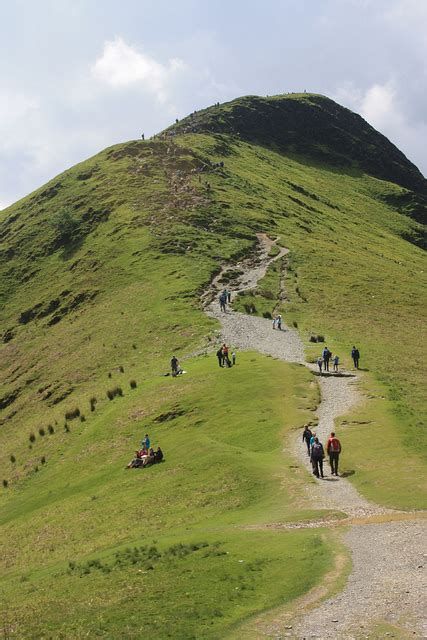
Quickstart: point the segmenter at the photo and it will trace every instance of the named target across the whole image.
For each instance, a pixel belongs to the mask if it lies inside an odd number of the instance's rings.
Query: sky
[[[0,0],[0,210],[31,192],[62,171],[113,144],[153,134],[196,109],[244,95],[269,95],[300,90],[325,94],[358,113],[394,143],[427,175],[427,0],[49,0]]]

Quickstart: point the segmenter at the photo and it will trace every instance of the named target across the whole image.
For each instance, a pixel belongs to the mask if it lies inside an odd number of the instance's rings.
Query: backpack
[[[338,439],[336,438],[332,438],[330,442],[330,451],[333,452],[340,452],[340,444]]]
[[[321,444],[322,443],[314,443],[312,446],[312,457],[316,459],[321,459],[323,456],[323,448]]]

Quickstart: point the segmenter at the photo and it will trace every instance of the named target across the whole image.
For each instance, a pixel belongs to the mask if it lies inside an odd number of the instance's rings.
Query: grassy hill
[[[311,419],[319,395],[308,371],[255,354],[239,354],[236,368],[220,371],[213,356],[194,355],[215,342],[216,324],[202,312],[199,296],[222,262],[232,263],[255,248],[257,231],[269,233],[290,249],[288,264],[275,264],[257,289],[241,297],[235,306],[264,315],[280,309],[288,323],[296,323],[307,346],[307,358],[315,358],[322,346],[309,341],[310,335],[323,335],[348,368],[352,343],[360,347],[366,403],[352,415],[343,417],[340,432],[345,448],[344,466],[361,492],[380,503],[405,509],[423,507],[425,468],[422,452],[424,350],[422,345],[424,264],[422,223],[426,212],[426,181],[400,151],[359,117],[322,96],[294,94],[269,98],[248,97],[195,113],[150,141],[133,141],[111,147],[66,172],[0,214],[0,461],[4,482],[0,498],[1,616],[4,633],[12,637],[82,637],[86,634],[140,636],[147,619],[154,619],[158,637],[219,637],[245,617],[305,593],[330,567],[333,542],[330,531],[267,531],[250,527],[274,521],[303,520],[318,514],[308,506],[302,486],[311,481],[282,448],[289,433]],[[145,432],[166,451],[166,463],[143,471],[123,470]],[[185,360],[187,375],[175,380],[164,376],[172,353]],[[286,265],[286,300],[279,303]],[[110,401],[106,393],[114,389],[122,393]]]

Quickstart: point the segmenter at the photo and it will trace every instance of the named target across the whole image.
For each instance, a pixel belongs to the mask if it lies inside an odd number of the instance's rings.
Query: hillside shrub
[[[131,389],[135,389],[137,386],[137,382],[135,380],[131,380],[129,384]]]
[[[52,425],[48,425],[48,430],[49,434],[53,435],[52,434],[54,433],[54,427]]]
[[[309,341],[313,343],[317,343],[317,336],[311,335],[309,339]]]
[[[51,223],[56,233],[58,243],[62,245],[68,244],[76,238],[79,222],[74,213],[70,208],[62,208],[53,217]]]
[[[34,433],[30,433],[29,437],[29,441],[32,443],[34,443],[36,439],[36,437]]]
[[[325,337],[322,335],[317,335],[317,342],[322,343],[325,341]]]
[[[64,425],[64,431],[68,433],[69,431],[70,433],[70,429],[68,424],[66,422]]]
[[[38,431],[40,436],[42,436],[42,437],[46,435],[45,429],[42,426]]]
[[[65,419],[68,420],[72,420],[80,416],[80,409],[77,407],[73,409],[66,412],[65,415]]]
[[[267,311],[263,313],[263,317],[267,319],[272,319],[272,314],[269,312]]]
[[[121,387],[117,386],[107,391],[107,397],[109,400],[113,400],[114,398],[118,396],[122,397],[123,395],[123,391]]]
[[[122,365],[121,367],[120,365],[119,370],[121,373],[124,373],[124,369]]]
[[[85,415],[83,414],[80,415],[80,420],[82,423],[86,421]]]
[[[10,458],[11,463],[14,464],[16,461],[16,459],[14,455],[11,455]]]
[[[94,412],[96,408],[97,400],[97,398],[93,396],[89,399],[90,407],[91,412]]]
[[[292,324],[294,328],[298,328],[298,323],[295,321],[294,320]]]
[[[3,487],[6,488],[8,487],[8,480],[4,479],[3,480]]]
[[[41,463],[43,466],[46,462],[46,457],[44,456],[43,455],[41,459]]]

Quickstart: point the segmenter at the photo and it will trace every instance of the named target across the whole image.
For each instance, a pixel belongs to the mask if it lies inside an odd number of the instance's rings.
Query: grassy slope
[[[342,172],[226,137],[199,134],[180,136],[171,141],[120,144],[70,170],[7,211],[0,227],[1,328],[13,330],[14,338],[1,346],[0,397],[17,396],[2,412],[0,463],[10,487],[1,494],[3,619],[17,635],[34,632],[37,616],[37,633],[83,634],[89,627],[107,635],[123,628],[125,616],[132,616],[132,630],[146,618],[140,604],[149,600],[149,613],[158,621],[159,637],[191,637],[202,623],[205,635],[216,634],[245,616],[299,594],[312,585],[312,544],[317,545],[318,576],[326,569],[330,552],[326,538],[303,532],[277,534],[242,530],[237,525],[309,517],[300,488],[303,472],[284,462],[280,444],[286,430],[302,425],[316,396],[307,372],[257,356],[244,355],[234,371],[218,371],[209,359],[188,362],[189,376],[176,381],[160,377],[172,352],[191,353],[215,327],[198,308],[198,293],[223,260],[233,261],[253,245],[256,230],[279,234],[283,244],[291,249],[288,318],[298,321],[305,337],[312,331],[326,334],[331,348],[343,350],[356,338],[371,376],[366,383],[378,395],[390,395],[388,402],[375,398],[365,405],[369,420],[377,412],[372,428],[391,446],[392,461],[400,455],[403,439],[415,429],[421,404],[419,351],[421,251],[399,237],[419,231],[416,223],[385,206],[383,196],[396,195],[402,188],[350,171]],[[410,462],[396,487],[386,470],[386,448],[380,450],[375,473],[362,441],[368,427],[353,423],[345,426],[346,464],[358,471],[353,477],[366,494],[400,506],[421,506],[418,452],[410,436],[404,456]],[[215,583],[218,575],[231,583],[242,579],[240,564],[214,552],[216,542],[233,556],[237,547],[251,563],[255,553],[261,562],[261,573],[252,572],[238,606],[229,596],[218,606]],[[143,473],[123,472],[124,465],[146,428],[167,453],[167,463]],[[71,206],[81,221],[79,237],[71,247],[58,248],[49,220],[62,206]],[[114,553],[121,547],[157,544],[162,554],[157,567],[136,584],[132,578],[149,562],[146,557],[116,563]],[[59,296],[63,319],[49,327],[52,313],[21,326],[19,314],[39,303],[46,305]],[[165,551],[176,542],[195,542],[211,544],[204,569],[199,549],[175,563]],[[78,577],[66,571],[68,560],[85,566],[94,556],[109,566]],[[198,176],[189,172],[206,160],[225,160],[225,170]],[[64,411],[77,405],[87,422],[71,421],[69,434],[64,432]],[[186,413],[176,420],[157,424],[153,418],[178,407]],[[107,388],[122,386],[126,396],[111,403],[104,397]],[[79,292],[97,296],[70,310]],[[93,616],[83,612],[95,587],[101,595],[92,598]],[[179,607],[189,607],[182,594],[192,602],[192,617],[183,618]],[[52,424],[56,433],[39,437],[38,429]],[[277,577],[279,558],[294,555]],[[98,397],[97,412],[90,413],[88,399]],[[136,378],[139,388],[131,393],[127,382]],[[189,448],[195,454],[191,464],[183,453]],[[402,322],[406,329],[404,346],[400,340]],[[30,449],[29,432],[38,435]],[[152,589],[162,589],[161,603]],[[401,362],[398,376],[392,358]]]

